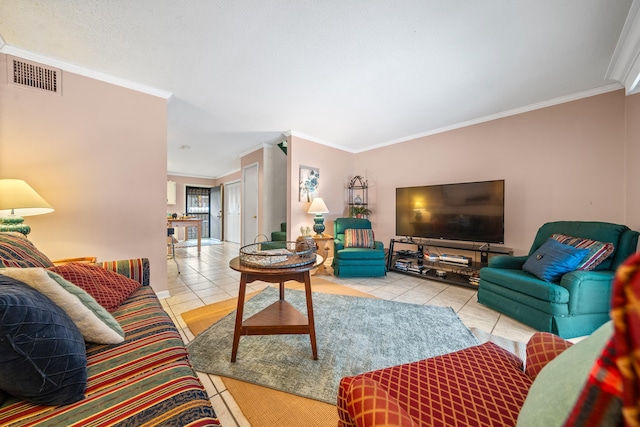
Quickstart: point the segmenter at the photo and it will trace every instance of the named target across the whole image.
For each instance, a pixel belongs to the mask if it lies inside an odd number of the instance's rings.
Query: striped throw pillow
[[[49,258],[35,247],[32,242],[28,240],[25,236],[17,235],[17,233],[7,232],[9,233],[0,233],[0,268],[7,267],[16,267],[20,268],[37,267],[41,267],[45,268],[54,266]]]
[[[374,248],[375,244],[374,239],[374,234],[372,229],[346,229],[344,235],[344,242],[345,248],[353,247],[356,248]]]
[[[553,234],[552,238],[560,242],[577,248],[589,250],[588,254],[578,266],[576,270],[593,270],[598,265],[604,261],[607,257],[613,253],[614,249],[614,245],[611,243],[605,243],[590,239],[568,236],[560,234]]]

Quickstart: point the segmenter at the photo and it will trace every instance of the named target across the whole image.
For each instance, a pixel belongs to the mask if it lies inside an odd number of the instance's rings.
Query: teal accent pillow
[[[583,260],[590,252],[586,249],[582,249],[561,243],[551,238],[549,238],[546,242],[531,255],[523,265],[523,270],[530,273],[547,282],[558,282],[563,274],[576,270]]]
[[[588,337],[565,350],[541,370],[531,387],[519,414],[517,423],[517,427],[536,427],[543,426],[547,427],[562,426],[576,402],[587,380],[592,367],[601,354],[603,349],[613,334],[613,326],[611,320],[599,328]]]

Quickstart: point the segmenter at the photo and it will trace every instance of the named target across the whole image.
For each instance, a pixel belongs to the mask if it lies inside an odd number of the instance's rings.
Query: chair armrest
[[[97,263],[104,268],[125,276],[138,282],[144,286],[148,286],[150,283],[150,267],[148,258],[138,258],[134,259],[111,261],[101,262]]]
[[[384,243],[380,241],[375,241],[374,244],[374,249],[383,250],[384,248]]]
[[[517,256],[503,255],[499,255],[490,258],[488,263],[488,267],[494,268],[505,269],[522,269],[523,264],[525,263],[529,256]]]
[[[610,307],[612,289],[615,272],[610,270],[589,271],[577,270],[564,274],[558,284],[569,292],[569,314],[573,315],[581,313],[609,313]]]
[[[344,244],[338,239],[334,239],[334,251],[336,251],[344,249]]]
[[[96,263],[97,258],[95,257],[75,257],[73,258],[69,258],[54,260],[51,262],[55,265],[61,265],[73,262],[88,263]]]
[[[338,401],[339,427],[373,427],[377,426],[392,427],[418,427],[406,410],[401,407],[396,399],[392,397],[372,379],[363,377],[345,378],[341,381]]]
[[[565,340],[554,334],[546,332],[536,332],[529,340],[526,345],[526,360],[525,373],[530,377],[533,382],[539,373],[546,365],[566,349],[574,344],[569,341]]]

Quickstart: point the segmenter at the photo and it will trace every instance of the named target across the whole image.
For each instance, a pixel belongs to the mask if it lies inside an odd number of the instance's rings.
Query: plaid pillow
[[[589,239],[569,236],[558,234],[553,234],[552,238],[562,243],[578,248],[590,250],[588,254],[576,269],[579,270],[593,270],[598,265],[604,261],[607,257],[613,253],[614,249],[614,245],[611,243],[605,243]]]
[[[540,371],[553,359],[565,350],[573,345],[572,342],[565,340],[554,334],[546,332],[536,332],[529,340],[526,345],[526,354],[525,373],[533,380],[535,380]]]
[[[344,233],[344,244],[345,248],[353,247],[356,248],[374,248],[375,244],[374,239],[374,234],[372,229],[346,229]]]
[[[32,267],[40,267],[45,268],[54,266],[49,258],[35,247],[32,242],[28,240],[25,236],[10,232],[6,233],[2,232],[0,235],[0,268],[9,267],[27,268]]]
[[[48,270],[58,274],[68,281],[84,290],[89,294],[102,306],[108,311],[112,312],[117,308],[136,290],[141,286],[139,282],[117,273],[94,264],[77,263],[73,262],[49,268]]]

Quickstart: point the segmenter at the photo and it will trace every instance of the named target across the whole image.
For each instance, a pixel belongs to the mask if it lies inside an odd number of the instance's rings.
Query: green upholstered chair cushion
[[[587,379],[592,366],[600,355],[613,332],[611,321],[601,326],[590,336],[567,349],[546,365],[540,372],[533,383],[518,417],[517,427],[540,426],[550,427],[563,425],[575,403]]]
[[[501,287],[508,291],[516,292],[519,294],[525,294],[534,297],[540,301],[544,301],[565,304],[569,302],[569,291],[565,288],[557,284],[543,281],[531,274],[520,269],[516,270],[512,269],[483,268],[480,272],[481,279],[491,283],[499,283]]]
[[[347,248],[340,250],[339,258],[342,260],[353,260],[376,259],[380,259],[385,260],[385,255],[384,250],[373,250],[370,248]]]

